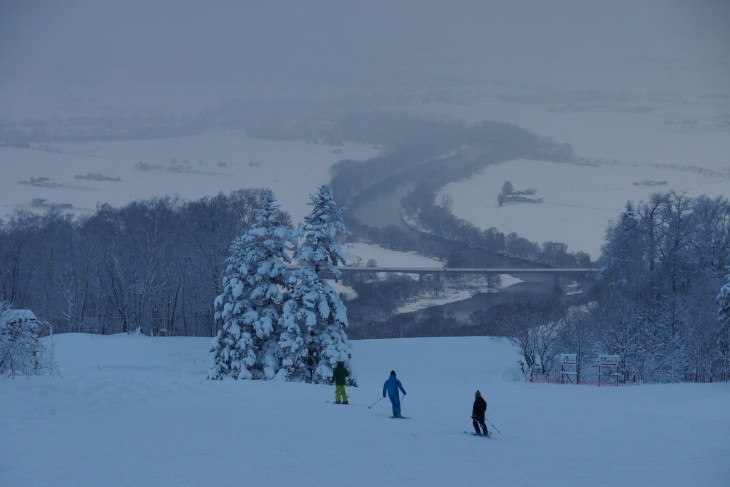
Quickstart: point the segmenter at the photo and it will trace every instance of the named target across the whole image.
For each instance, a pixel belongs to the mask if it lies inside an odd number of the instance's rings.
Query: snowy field
[[[340,159],[366,159],[379,154],[376,149],[362,144],[348,143],[341,147],[301,142],[273,141],[251,138],[242,130],[212,132],[200,135],[153,140],[76,143],[53,143],[40,146],[42,150],[34,150],[0,147],[0,166],[4,174],[0,181],[0,215],[5,216],[19,207],[27,209],[34,199],[43,199],[49,204],[71,204],[75,213],[81,214],[93,212],[99,203],[109,203],[115,206],[122,206],[134,200],[177,195],[190,200],[243,188],[267,187],[274,192],[283,209],[291,214],[295,223],[309,213],[309,194],[316,192],[317,187],[330,181],[329,168]],[[31,178],[48,178],[46,186],[28,184]],[[90,174],[108,178],[100,180],[77,179]]]
[[[373,259],[378,267],[398,267],[421,268],[439,268],[444,266],[444,262],[428,257],[419,255],[413,252],[403,252],[390,250],[376,245],[359,242],[354,242],[350,243],[345,243],[341,246],[347,260],[347,265],[354,266],[366,266],[369,259]]]
[[[98,336],[69,334],[56,337],[55,354],[59,375],[0,381],[0,484],[10,486],[229,486],[252,485],[350,486],[394,485],[603,486],[727,486],[730,480],[730,416],[730,384],[687,384],[608,387],[532,384],[515,379],[516,350],[508,343],[483,337],[353,341],[353,359],[361,386],[348,389],[351,406],[333,406],[334,387],[272,382],[206,381],[209,338],[155,338],[131,335]],[[502,432],[489,439],[467,436],[474,390],[480,389],[488,402],[487,418]],[[401,405],[409,420],[392,420],[387,399],[377,402],[390,369],[395,369],[408,394]]]
[[[637,86],[605,86],[599,89],[576,89],[549,87],[536,84],[483,84],[459,94],[455,93],[450,103],[434,102],[409,106],[412,110],[453,120],[472,122],[491,120],[509,123],[525,128],[536,134],[553,138],[558,142],[570,143],[578,156],[644,164],[667,164],[715,169],[730,169],[730,94],[726,85],[713,92],[698,94],[696,86],[664,92],[655,87],[648,89]],[[662,73],[656,72],[653,79],[661,79]]]
[[[613,165],[582,167],[533,161],[514,161],[487,169],[471,180],[450,184],[435,199],[439,202],[443,193],[453,196],[453,213],[481,228],[495,227],[504,233],[515,232],[535,242],[556,241],[568,244],[570,251],[583,251],[597,259],[609,219],[616,218],[628,200],[639,201],[656,192],[681,191],[691,195],[727,196],[730,192],[730,95],[698,95],[690,90],[664,92],[608,87],[598,90],[575,90],[530,86],[505,86],[483,85],[454,97],[451,103],[437,102],[410,106],[414,110],[428,115],[473,122],[487,119],[511,123],[560,142],[570,143],[578,157],[590,160],[610,161]],[[544,199],[543,205],[509,205],[499,209],[496,202],[504,180],[511,180],[516,189],[535,188]],[[646,181],[666,181],[665,185],[650,186],[634,185]]]
[[[453,213],[481,228],[495,227],[505,233],[515,232],[521,236],[538,243],[551,241],[567,243],[570,251],[584,251],[594,259],[598,258],[609,222],[616,219],[628,201],[647,201],[652,193],[675,191],[694,197],[704,194],[713,197],[730,195],[730,179],[687,170],[616,164],[589,166],[527,160],[515,160],[500,164],[489,166],[472,178],[445,186],[436,197],[439,202],[444,194],[451,196]],[[516,190],[536,189],[535,198],[543,198],[542,204],[509,202],[500,207],[496,201],[506,179],[511,181]]]
[[[637,202],[656,192],[683,191],[692,196],[703,194],[713,196],[730,194],[730,96],[609,90],[581,91],[485,84],[464,91],[450,90],[451,102],[424,102],[395,107],[384,104],[382,108],[468,122],[491,120],[510,123],[572,145],[578,157],[611,164],[580,166],[521,160],[489,167],[469,180],[447,185],[437,197],[452,195],[454,213],[480,227],[495,227],[506,233],[515,232],[535,242],[558,241],[568,244],[570,251],[583,251],[597,259],[609,220],[616,217],[629,199]],[[269,187],[296,223],[309,212],[308,197],[319,185],[329,182],[330,165],[343,158],[365,160],[378,154],[374,147],[349,142],[343,148],[300,142],[270,141],[247,137],[243,130],[209,132],[202,135],[145,141],[46,144],[33,151],[0,146],[0,215],[7,215],[17,208],[29,208],[33,200],[43,200],[47,204],[70,204],[77,215],[92,212],[100,202],[120,206],[136,199],[172,195],[195,199],[244,187]],[[496,197],[507,178],[519,189],[534,188],[545,203],[497,206]],[[77,179],[90,173],[119,181]],[[48,178],[45,186],[25,184],[38,177]]]

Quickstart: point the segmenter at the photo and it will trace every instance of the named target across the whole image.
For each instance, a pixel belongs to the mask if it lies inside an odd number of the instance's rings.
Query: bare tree
[[[562,353],[572,353],[576,354],[576,379],[579,384],[583,379],[584,371],[588,365],[596,357],[597,328],[592,313],[595,303],[589,303],[591,304],[570,308],[566,311],[562,326],[559,331],[559,339],[557,345]]]
[[[521,292],[515,294],[502,308],[498,321],[501,334],[520,348],[523,356],[525,373],[547,376],[554,367],[559,330],[562,325],[563,308],[558,300],[552,296],[542,296]]]

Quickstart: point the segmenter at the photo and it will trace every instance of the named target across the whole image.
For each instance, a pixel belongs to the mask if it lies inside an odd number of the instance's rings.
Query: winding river
[[[468,252],[488,255],[491,261],[495,262],[494,266],[501,267],[542,267],[534,263],[519,259],[491,253],[485,250],[469,247],[461,243],[448,240],[444,238],[420,232],[408,226],[401,217],[401,199],[405,196],[415,187],[415,183],[404,183],[385,190],[371,197],[361,198],[350,210],[355,218],[369,226],[379,228],[384,228],[390,225],[395,225],[410,233],[417,238],[430,240],[436,245],[442,245]],[[487,309],[503,302],[511,294],[519,291],[542,292],[547,293],[553,291],[555,283],[554,276],[540,274],[519,276],[522,282],[506,288],[497,293],[479,293],[467,299],[442,305],[444,312],[462,321],[466,321],[474,310]],[[413,314],[420,314],[424,311],[417,311]]]

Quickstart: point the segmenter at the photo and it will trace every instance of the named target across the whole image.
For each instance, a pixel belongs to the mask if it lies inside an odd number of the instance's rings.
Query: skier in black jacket
[[[487,407],[487,402],[483,399],[479,390],[477,390],[475,394],[475,398],[472,411],[473,426],[477,435],[481,435],[488,436],[489,434],[485,421],[485,414]]]

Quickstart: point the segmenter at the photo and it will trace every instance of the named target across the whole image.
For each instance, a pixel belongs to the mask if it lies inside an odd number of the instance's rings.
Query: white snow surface
[[[418,268],[440,268],[444,266],[444,263],[438,260],[411,252],[407,252],[395,251],[381,247],[377,245],[359,242],[341,244],[342,249],[346,256],[347,260],[346,265],[351,266],[366,266],[368,261],[372,259],[376,261],[377,267],[395,267]]]
[[[523,281],[522,280],[507,274],[499,274],[500,281],[498,284],[497,289],[489,287],[488,280],[482,277],[472,278],[467,282],[463,282],[453,285],[445,280],[443,290],[432,292],[421,292],[410,301],[396,309],[395,313],[404,313],[413,312],[433,306],[437,306],[468,299],[472,297],[475,293],[490,292],[497,292],[502,289]]]
[[[209,338],[69,334],[56,336],[54,349],[59,375],[0,380],[0,484],[10,486],[185,486],[296,485],[300,486],[445,485],[484,486],[727,486],[730,479],[730,415],[730,383],[605,387],[525,383],[515,378],[514,367],[519,353],[507,342],[484,337],[428,338],[353,341],[353,363],[359,373],[360,387],[348,387],[351,406],[333,406],[334,387],[270,381],[207,381]],[[478,388],[488,401],[487,419],[502,432],[489,439],[468,436],[473,395]],[[403,413],[411,419],[392,420],[388,400],[381,400],[383,383],[394,368],[408,393],[402,403]]]
[[[648,201],[652,194],[676,191],[695,197],[702,195],[713,197],[730,195],[730,179],[687,169],[626,164],[580,165],[521,159],[488,166],[472,178],[447,185],[436,195],[437,202],[445,195],[451,196],[453,213],[481,228],[495,227],[506,234],[512,232],[537,243],[549,241],[566,243],[570,252],[580,251],[588,253],[593,260],[599,257],[609,223],[617,218],[628,202]],[[500,207],[496,201],[506,179],[511,181],[518,192],[533,188],[537,191],[531,198],[544,198],[542,203],[519,203],[509,202]],[[663,183],[658,185],[645,184],[648,182]]]

